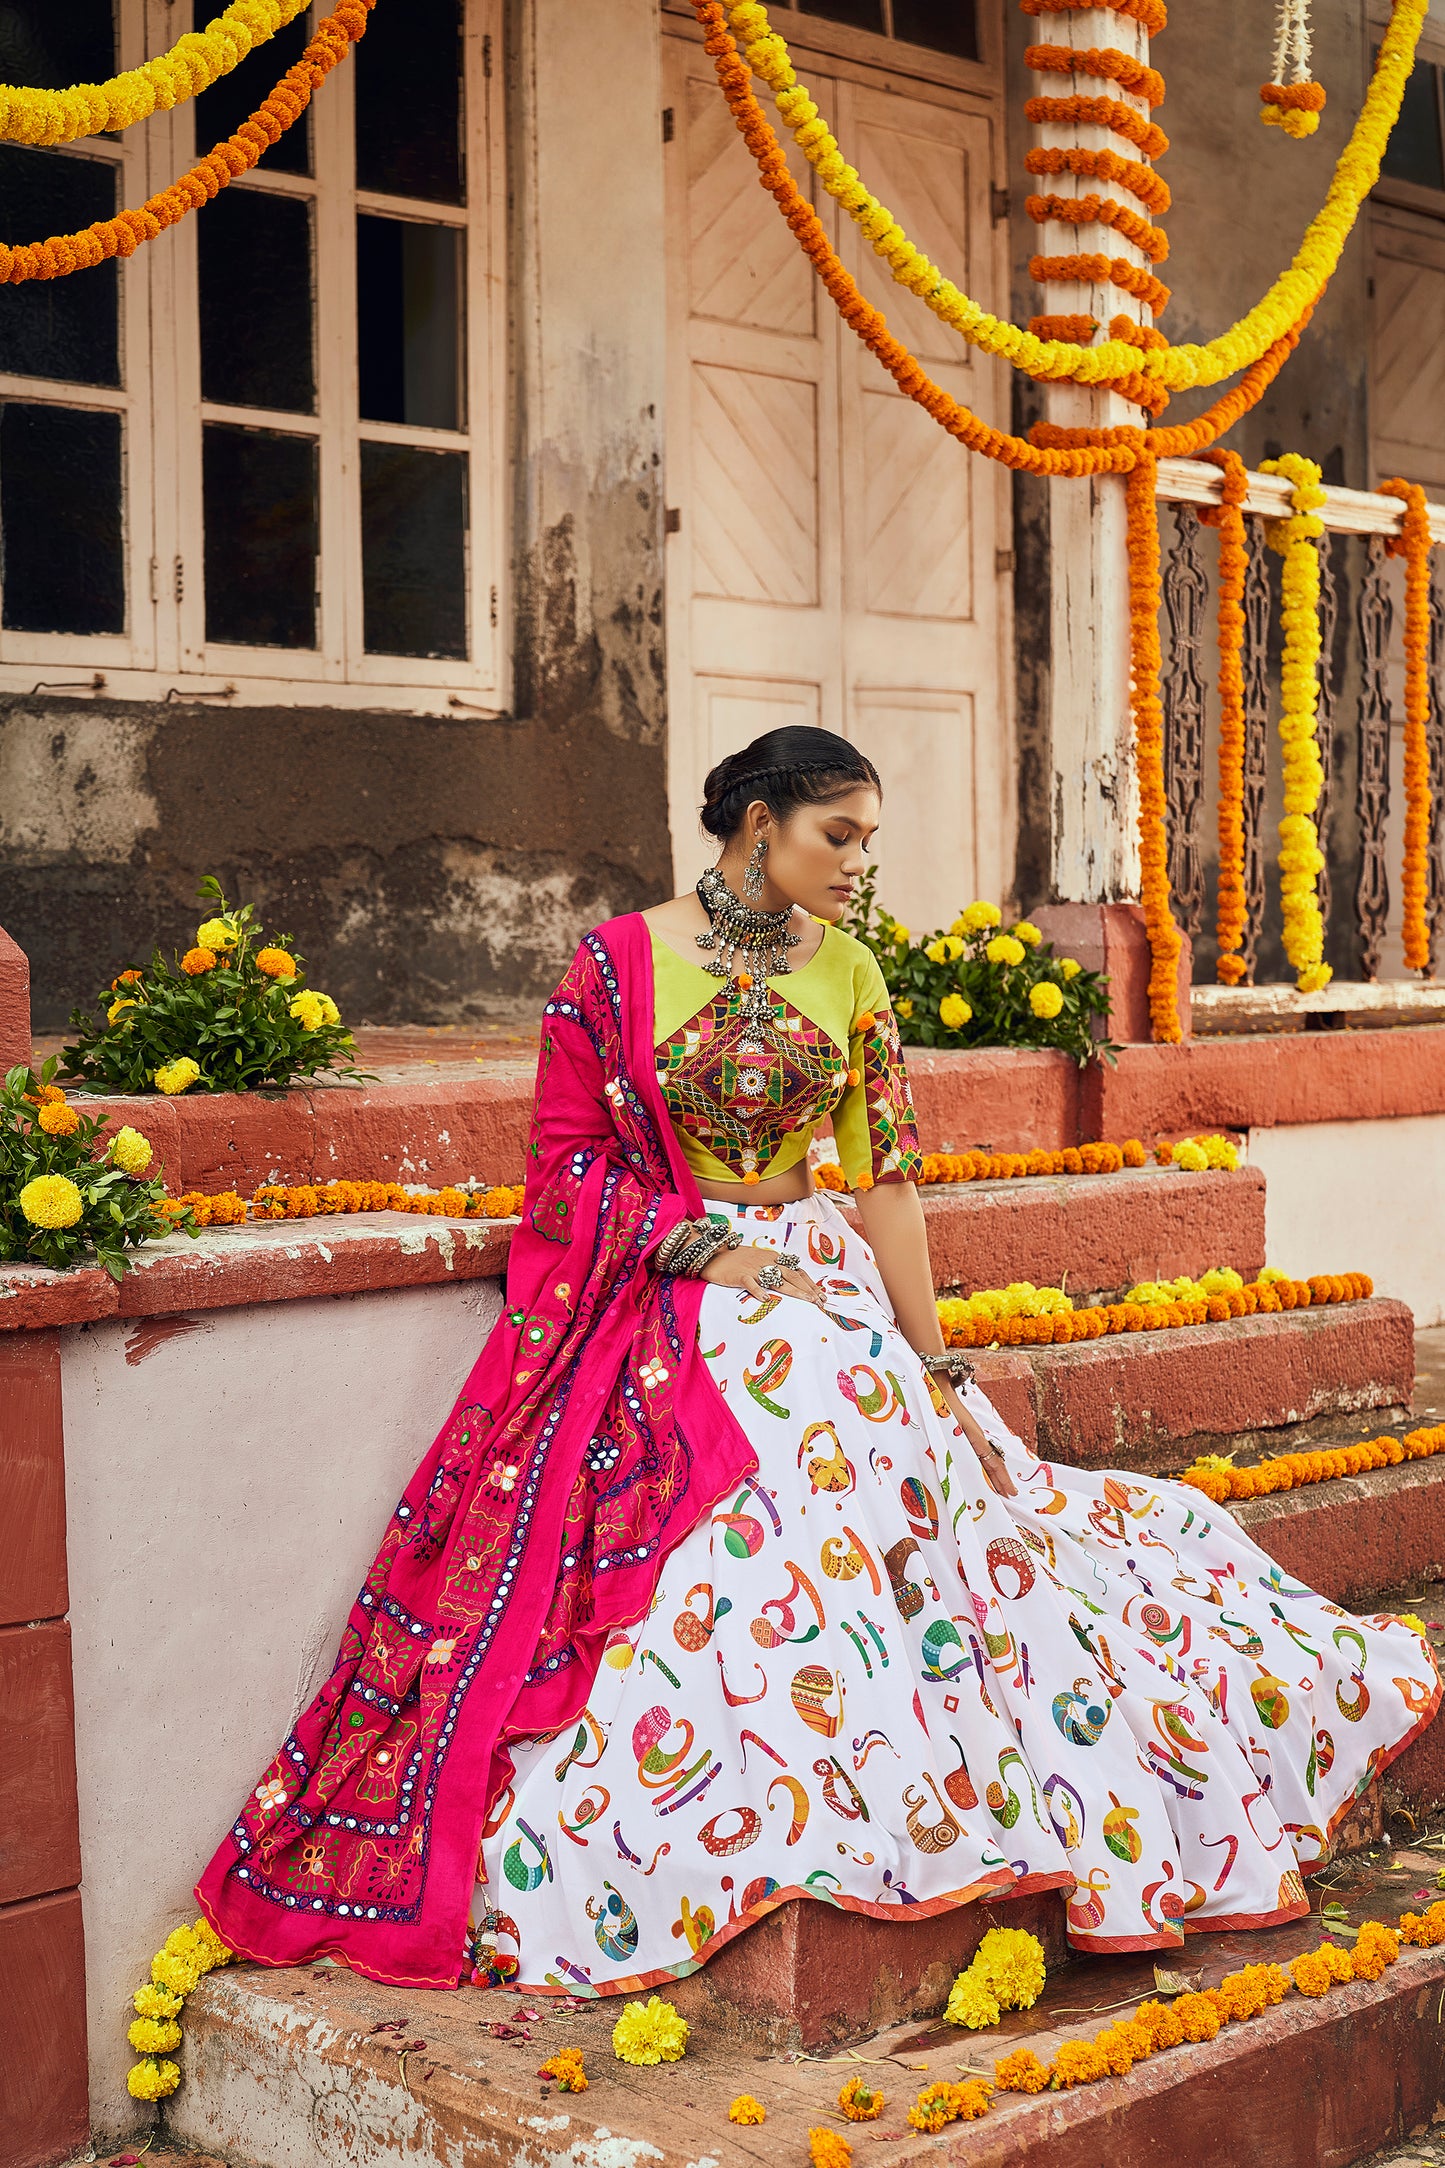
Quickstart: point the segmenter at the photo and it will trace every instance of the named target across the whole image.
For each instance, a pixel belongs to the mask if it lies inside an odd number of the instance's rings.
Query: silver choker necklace
[[[770,1015],[766,982],[769,977],[789,973],[788,950],[800,944],[801,936],[790,931],[793,915],[791,907],[778,912],[761,912],[750,907],[735,895],[716,869],[708,869],[696,883],[696,892],[710,920],[709,931],[694,937],[699,949],[716,952],[703,968],[718,979],[731,978],[740,972],[752,978],[746,1008],[762,1024]]]

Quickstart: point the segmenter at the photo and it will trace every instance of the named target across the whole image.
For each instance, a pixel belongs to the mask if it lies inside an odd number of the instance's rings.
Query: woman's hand
[[[956,1417],[962,1430],[975,1452],[986,1480],[998,1495],[1009,1497],[1016,1495],[1016,1488],[1000,1449],[986,1434],[964,1404],[961,1393],[947,1375],[935,1375],[933,1381]]]
[[[823,1306],[823,1294],[817,1283],[799,1269],[782,1267],[781,1285],[767,1286],[760,1283],[759,1274],[768,1267],[779,1265],[779,1252],[765,1246],[745,1244],[733,1249],[723,1249],[716,1253],[703,1268],[700,1277],[708,1283],[748,1291],[763,1299],[782,1293]]]

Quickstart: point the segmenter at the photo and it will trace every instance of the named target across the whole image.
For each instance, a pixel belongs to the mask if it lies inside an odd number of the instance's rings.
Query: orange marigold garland
[[[1079,225],[1100,224],[1111,227],[1157,263],[1164,261],[1169,254],[1169,241],[1162,229],[1116,200],[1093,193],[1075,196],[1030,195],[1024,204],[1029,218],[1041,224],[1051,220]]]
[[[1165,0],[1106,0],[1113,12],[1138,22],[1152,36],[1160,34],[1168,24]],[[1099,4],[1099,0],[1020,0],[1021,11],[1029,16],[1058,13],[1062,14],[1090,9]]]
[[[1062,45],[1036,44],[1026,48],[1023,65],[1034,72],[1082,75],[1115,82],[1153,107],[1162,103],[1165,96],[1164,78],[1154,68],[1117,48],[1077,48]]]
[[[162,1202],[158,1208],[167,1217],[179,1220],[189,1215],[197,1226],[241,1225],[250,1220],[296,1220],[324,1216],[392,1211],[424,1216],[494,1220],[519,1217],[524,1204],[524,1185],[494,1185],[485,1189],[448,1186],[435,1191],[411,1191],[395,1183],[339,1181],[313,1185],[266,1184],[257,1189],[249,1203],[234,1191],[207,1194],[193,1191]]]
[[[1428,858],[1432,820],[1428,735],[1430,704],[1429,669],[1431,532],[1427,501],[1422,487],[1396,478],[1380,483],[1380,492],[1405,499],[1402,533],[1386,546],[1405,561],[1405,827],[1402,896],[1402,932],[1407,967],[1428,972],[1431,962],[1431,938],[1428,917]]]
[[[1156,160],[1168,151],[1169,139],[1161,128],[1118,99],[1076,93],[1062,96],[1040,95],[1025,100],[1024,115],[1031,124],[1051,124],[1096,126],[1110,131],[1132,143],[1148,158]]]
[[[118,256],[124,257],[213,198],[236,177],[250,170],[305,110],[315,90],[364,33],[375,0],[341,0],[335,11],[321,22],[298,63],[288,70],[267,99],[231,137],[218,145],[167,188],[136,209],[128,209],[77,232],[18,247],[0,243],[0,284],[54,279]]]
[[[1171,193],[1165,180],[1151,168],[1106,149],[1098,150],[1080,147],[1033,146],[1025,154],[1023,162],[1026,171],[1034,175],[1055,175],[1067,171],[1083,177],[1091,177],[1125,187],[1156,216],[1164,214],[1170,207]]]
[[[1346,1447],[1282,1454],[1251,1467],[1236,1468],[1217,1456],[1208,1456],[1187,1470],[1179,1480],[1202,1491],[1219,1505],[1346,1477],[1445,1452],[1445,1424],[1411,1431],[1403,1440],[1385,1436]]]
[[[1244,597],[1248,561],[1243,508],[1248,488],[1248,473],[1240,456],[1232,451],[1214,451],[1206,456],[1223,469],[1224,486],[1221,506],[1200,512],[1201,520],[1219,530],[1218,607],[1219,700],[1220,710],[1218,808],[1217,979],[1222,984],[1237,985],[1246,977],[1247,967],[1240,953],[1246,931],[1248,902],[1245,886],[1244,781],[1245,733],[1243,647],[1246,627]]]
[[[1178,1007],[1178,961],[1182,942],[1170,909],[1161,682],[1162,663],[1158,627],[1161,594],[1159,533],[1156,491],[1157,460],[1148,446],[1141,449],[1127,480],[1127,515],[1132,706],[1139,801],[1141,899],[1151,955],[1149,1006],[1155,1040],[1175,1044],[1182,1036]]]

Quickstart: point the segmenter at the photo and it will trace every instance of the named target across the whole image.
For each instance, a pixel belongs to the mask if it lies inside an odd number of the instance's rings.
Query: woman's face
[[[757,907],[772,912],[792,905],[820,919],[835,923],[844,913],[868,863],[868,850],[879,824],[880,795],[871,785],[861,784],[824,803],[799,807],[781,824],[760,800],[749,807],[741,830],[723,854],[721,865],[725,877],[738,892],[745,863],[759,838],[766,840],[767,850],[763,863],[764,891]]]

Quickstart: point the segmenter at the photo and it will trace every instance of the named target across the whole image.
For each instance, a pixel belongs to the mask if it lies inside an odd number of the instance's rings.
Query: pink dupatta
[[[675,1138],[655,1076],[651,935],[635,913],[589,933],[544,1014],[523,1221],[512,1242],[506,1305],[442,1430],[400,1500],[345,1627],[333,1672],[265,1771],[196,1889],[213,1927],[239,1954],[281,1966],[333,1955],[369,1977],[390,1984],[455,1987],[463,1974],[466,1921],[486,1814],[512,1773],[507,1741],[557,1731],[582,1711],[608,1634],[646,1614],[666,1555],[716,1501],[755,1469],[754,1456],[696,1347],[701,1284],[656,1277],[646,1259],[678,1219],[701,1211],[701,1198]]]

